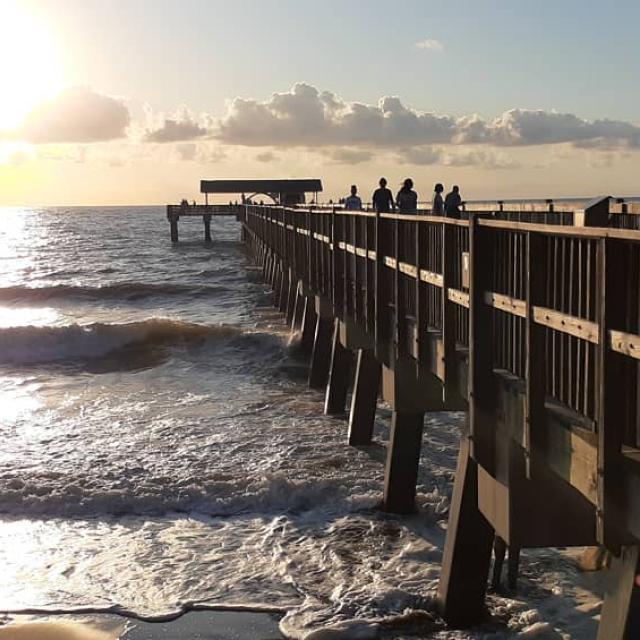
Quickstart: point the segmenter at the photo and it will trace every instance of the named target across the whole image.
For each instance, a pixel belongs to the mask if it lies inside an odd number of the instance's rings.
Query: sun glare
[[[60,91],[63,85],[63,76],[58,49],[48,29],[42,24],[23,6],[11,0],[1,0],[0,5],[0,83],[2,98],[0,102],[0,130],[10,130],[18,126],[23,118],[41,101],[51,97]]]

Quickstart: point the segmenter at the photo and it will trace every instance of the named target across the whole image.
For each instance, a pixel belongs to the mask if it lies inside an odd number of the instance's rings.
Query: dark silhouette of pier
[[[370,444],[379,390],[393,411],[383,490],[383,508],[394,513],[412,512],[425,411],[468,410],[468,429],[461,441],[438,595],[441,613],[452,626],[470,625],[482,621],[494,535],[512,548],[601,545],[613,555],[598,636],[600,640],[640,638],[640,589],[634,582],[640,570],[640,238],[638,205],[602,197],[581,207],[552,201],[526,203],[468,203],[457,219],[438,216],[347,211],[333,207],[240,206],[243,239],[275,293],[275,301],[310,356],[309,385],[326,389],[325,413],[348,415],[348,442],[353,445]],[[351,408],[344,407],[351,387]]]

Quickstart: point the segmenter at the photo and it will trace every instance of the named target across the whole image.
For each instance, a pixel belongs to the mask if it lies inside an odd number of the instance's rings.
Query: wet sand
[[[0,627],[0,640],[276,640],[282,638],[278,626],[279,620],[276,615],[264,613],[230,612],[191,612],[174,621],[165,623],[151,623],[127,620],[115,615],[83,616],[56,616],[39,618],[18,616],[4,622]]]

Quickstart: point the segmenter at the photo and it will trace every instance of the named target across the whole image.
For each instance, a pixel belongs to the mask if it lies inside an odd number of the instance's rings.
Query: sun
[[[0,96],[0,131],[10,131],[19,125],[24,118],[38,103],[53,96],[63,88],[63,75],[58,48],[49,30],[17,0],[0,0]]]

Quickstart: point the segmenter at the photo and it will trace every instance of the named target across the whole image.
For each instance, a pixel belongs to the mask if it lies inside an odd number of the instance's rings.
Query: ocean
[[[594,638],[600,588],[596,579],[577,571],[574,554],[559,550],[523,553],[521,592],[514,598],[492,595],[489,601],[495,620],[477,631],[446,631],[433,611],[463,413],[427,416],[415,516],[397,517],[379,511],[390,411],[380,405],[372,447],[347,447],[345,420],[322,416],[322,393],[306,388],[306,366],[280,315],[271,307],[272,296],[239,240],[239,224],[230,218],[212,221],[213,243],[205,245],[201,220],[183,220],[179,245],[170,244],[168,224],[162,207],[57,208],[0,209],[0,502],[0,611],[122,612],[157,621],[196,607],[281,613],[280,631],[291,638],[396,637],[416,633],[428,638]]]

